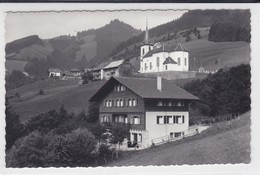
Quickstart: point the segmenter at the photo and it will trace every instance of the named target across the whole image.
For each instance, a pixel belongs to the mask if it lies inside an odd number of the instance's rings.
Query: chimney
[[[162,78],[159,76],[157,76],[157,88],[161,93],[162,89]]]

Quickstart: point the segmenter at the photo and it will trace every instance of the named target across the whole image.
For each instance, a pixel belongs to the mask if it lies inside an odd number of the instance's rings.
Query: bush
[[[45,93],[41,88],[39,91],[39,95],[45,95]]]
[[[48,142],[44,141],[44,137],[37,131],[31,133],[23,138],[18,140],[14,146],[13,146],[8,154],[7,158],[6,163],[7,167],[42,167],[44,166],[45,156],[47,152],[46,151],[47,145]]]
[[[97,143],[94,136],[86,129],[77,129],[70,133],[65,135],[55,135],[51,133],[44,135],[37,131],[32,132],[27,136],[19,140],[12,148],[8,154],[6,161],[8,167],[49,167],[53,166],[58,167],[72,166],[70,167],[79,166],[89,166],[94,165],[94,161],[97,155],[96,149]]]

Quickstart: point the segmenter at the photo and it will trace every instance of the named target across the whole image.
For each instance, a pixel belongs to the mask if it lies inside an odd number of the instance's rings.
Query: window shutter
[[[164,124],[168,123],[167,122],[167,116],[164,116]]]
[[[136,106],[138,106],[138,99],[136,97],[135,102],[136,100]]]
[[[185,116],[183,114],[182,119],[182,123],[185,123]]]
[[[173,123],[176,123],[176,116],[173,116]]]
[[[159,124],[159,116],[157,116],[157,124]]]
[[[167,120],[166,123],[169,124],[169,120],[170,116],[167,116]]]

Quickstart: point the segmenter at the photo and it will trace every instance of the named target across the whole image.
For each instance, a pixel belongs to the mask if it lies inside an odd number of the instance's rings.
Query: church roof
[[[164,64],[176,64],[178,63],[171,58],[172,57],[167,57],[163,63]]]
[[[168,45],[163,45],[163,46],[159,48],[155,48],[151,50],[148,52],[147,53],[143,58],[149,57],[156,53],[164,52],[168,52],[181,51],[188,52],[188,49],[187,49],[179,43],[177,44],[172,45],[166,44]]]

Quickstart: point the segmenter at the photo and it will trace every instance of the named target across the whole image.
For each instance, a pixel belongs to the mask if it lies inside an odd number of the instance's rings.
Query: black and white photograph
[[[5,75],[5,151],[4,160],[6,169],[19,168],[81,167],[88,168],[106,167],[151,166],[214,165],[250,165],[252,161],[251,75],[252,29],[252,11],[248,8],[212,9],[190,9],[167,8],[163,9],[76,10],[44,11],[7,11],[4,18],[5,56]]]

